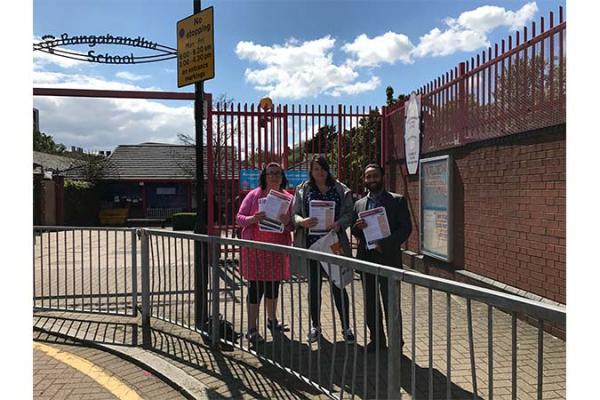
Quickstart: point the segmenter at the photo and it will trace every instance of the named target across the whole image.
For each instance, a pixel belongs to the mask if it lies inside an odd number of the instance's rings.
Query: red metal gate
[[[346,184],[358,195],[362,195],[363,189],[361,174],[363,166],[368,162],[381,162],[382,146],[381,116],[377,109],[353,106],[316,106],[277,105],[267,112],[252,104],[215,103],[207,114],[208,178],[208,233],[234,238],[238,228],[235,223],[235,217],[244,196],[257,185],[257,179],[252,181],[252,185],[243,187],[241,180],[246,172],[257,174],[267,162],[274,161],[281,163],[289,179],[293,174],[296,178],[308,173],[310,159],[321,154],[329,160],[333,174],[342,182]]]

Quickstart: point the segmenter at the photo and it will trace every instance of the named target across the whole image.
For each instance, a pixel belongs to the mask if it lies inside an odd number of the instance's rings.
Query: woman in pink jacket
[[[240,267],[243,278],[248,281],[249,287],[247,299],[248,307],[248,330],[245,337],[253,344],[264,341],[257,328],[260,301],[264,295],[266,299],[267,327],[272,333],[278,333],[284,331],[284,325],[277,321],[276,308],[281,280],[290,279],[289,256],[280,253],[246,248],[242,247]],[[265,198],[271,190],[277,191],[292,199],[292,195],[283,189],[287,186],[287,180],[279,163],[271,162],[262,171],[260,178],[260,186],[249,192],[243,200],[237,215],[237,224],[242,227],[241,239],[284,245],[291,245],[291,232],[294,228],[290,221],[291,206],[287,212],[279,217],[280,222],[285,226],[282,233],[260,231],[259,222],[265,218],[265,212],[259,212],[259,199]]]

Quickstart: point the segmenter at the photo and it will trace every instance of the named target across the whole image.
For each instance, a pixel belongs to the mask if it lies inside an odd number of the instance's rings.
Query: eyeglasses
[[[278,177],[278,176],[282,176],[282,173],[280,172],[267,172],[266,175]]]

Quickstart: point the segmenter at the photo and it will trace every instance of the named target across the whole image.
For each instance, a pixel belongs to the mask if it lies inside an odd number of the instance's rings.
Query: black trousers
[[[261,302],[263,295],[268,299],[277,299],[279,294],[279,289],[280,281],[249,281],[249,285],[247,297],[247,302],[251,304],[258,304]]]
[[[386,327],[388,328],[388,336],[393,337],[399,337],[402,342],[402,332],[389,332],[389,326],[387,322],[388,312],[388,278],[363,272],[362,279],[365,297],[364,300],[367,325],[369,330],[371,341],[379,341],[385,344],[386,340],[383,324],[383,315],[385,310]],[[402,331],[402,314],[400,309],[400,328]],[[382,306],[380,298],[383,299],[383,308]]]
[[[320,326],[320,309],[321,305],[322,277],[327,275],[325,270],[318,261],[313,260],[309,260],[309,289],[310,311],[310,315],[313,326]],[[333,295],[334,301],[342,322],[343,329],[347,329],[349,326],[349,299],[346,289],[340,289],[334,284],[330,282],[331,291]]]

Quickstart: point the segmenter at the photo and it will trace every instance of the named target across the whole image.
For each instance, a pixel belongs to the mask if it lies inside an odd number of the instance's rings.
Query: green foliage
[[[360,118],[359,125],[343,132],[341,146],[341,156],[338,158],[337,139],[328,156],[328,161],[330,162],[332,170],[336,172],[338,162],[341,163],[341,175],[339,179],[347,184],[355,191],[361,191],[363,183],[362,180],[363,167],[372,162],[379,162],[381,154],[381,122],[379,112],[375,110],[367,117]]]
[[[305,142],[305,152],[309,154],[322,153],[329,153],[332,149],[332,148],[337,146],[337,130],[335,125],[326,125],[319,127],[318,131],[313,138],[310,139]]]
[[[80,154],[78,158],[83,162],[81,168],[82,174],[87,182],[96,183],[100,179],[101,179],[108,164],[108,160],[102,156],[91,154]]]
[[[98,224],[98,213],[99,207],[98,192],[95,184],[90,182],[71,180],[65,180],[64,185],[64,201],[65,225],[76,226],[93,226]]]
[[[407,101],[409,96],[404,94],[400,94],[397,98],[394,98],[394,90],[392,86],[388,86],[386,89],[386,106],[390,106],[397,103],[402,103],[406,101]]]
[[[95,185],[90,182],[75,180],[71,180],[67,179],[64,184],[65,189],[70,188],[74,190],[82,190],[93,189]]]
[[[183,212],[181,213],[174,213],[171,217],[173,230],[176,231],[189,230],[193,230],[195,225],[196,219],[196,212]]]
[[[566,60],[563,56],[563,64],[561,69],[558,56],[551,65],[549,60],[543,58],[538,53],[535,56],[527,58],[521,57],[516,58],[510,65],[506,64],[502,71],[501,67],[497,73],[495,87],[493,94],[495,101],[499,104],[517,104],[520,99],[529,99],[534,97],[537,103],[541,101],[543,92],[544,100],[555,99],[566,96]]]
[[[33,133],[33,150],[36,151],[51,154],[63,154],[65,151],[65,146],[59,143],[55,143],[53,137],[42,132],[34,130]]]

